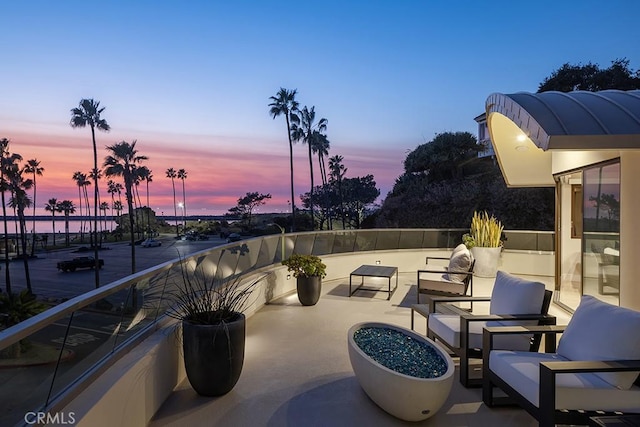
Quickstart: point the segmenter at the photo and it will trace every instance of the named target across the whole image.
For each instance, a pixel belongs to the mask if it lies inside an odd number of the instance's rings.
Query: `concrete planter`
[[[298,298],[301,304],[305,306],[311,306],[316,304],[320,298],[321,290],[322,278],[319,276],[303,277],[301,276],[297,278],[297,292]]]
[[[499,262],[502,249],[501,247],[472,247],[470,250],[474,259],[476,260],[474,268],[474,275],[479,277],[490,278],[496,277]]]
[[[377,405],[390,414],[400,419],[408,421],[421,421],[434,415],[446,401],[452,388],[454,371],[454,363],[450,356],[438,345],[431,340],[410,330],[389,324],[372,322],[367,322],[354,325],[348,330],[348,348],[351,364],[357,379],[364,391]],[[354,333],[360,329],[369,327],[392,329],[430,346],[446,361],[447,369],[445,374],[436,378],[422,378],[406,375],[390,369],[377,362],[364,352],[354,340]],[[422,364],[423,360],[416,360],[416,364]]]

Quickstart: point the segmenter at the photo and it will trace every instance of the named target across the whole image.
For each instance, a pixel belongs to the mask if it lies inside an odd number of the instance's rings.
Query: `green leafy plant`
[[[13,293],[9,294],[3,293],[0,294],[0,313],[4,326],[9,327],[19,323],[46,310],[49,306],[37,300],[35,296],[30,291],[25,289],[19,293]]]
[[[287,260],[283,260],[282,264],[288,267],[288,271],[292,273],[295,278],[302,277],[308,277],[319,276],[323,278],[326,276],[326,266],[318,256],[312,255],[308,255],[292,254]]]
[[[498,247],[502,246],[502,237],[503,227],[500,221],[498,221],[492,214],[490,217],[486,211],[480,212],[475,211],[471,221],[470,233],[465,234],[462,239],[464,244],[469,248],[476,246],[479,247]]]
[[[251,295],[262,279],[271,273],[265,274],[248,282],[243,281],[242,276],[233,276],[225,278],[220,278],[205,272],[202,266],[192,267],[183,259],[180,264],[180,275],[168,276],[163,287],[152,290],[146,295],[147,308],[157,308],[155,303],[168,304],[166,314],[171,317],[183,321],[187,321],[193,324],[208,325],[222,324],[236,319],[238,315],[251,305],[249,299]]]

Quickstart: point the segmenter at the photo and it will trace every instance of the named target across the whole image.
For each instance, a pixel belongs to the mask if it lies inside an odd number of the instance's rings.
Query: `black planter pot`
[[[205,396],[219,396],[228,393],[236,384],[240,376],[243,367],[245,344],[245,314],[238,313],[232,321],[217,325],[203,325],[191,324],[186,320],[182,321],[183,331],[183,348],[186,373],[192,387],[199,394]]]
[[[298,298],[301,304],[306,306],[310,306],[315,305],[318,301],[320,296],[321,290],[321,276],[314,276],[310,277],[297,277],[297,292]]]

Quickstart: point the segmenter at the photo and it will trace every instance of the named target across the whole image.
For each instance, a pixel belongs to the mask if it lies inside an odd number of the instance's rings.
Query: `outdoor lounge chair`
[[[485,351],[483,370],[483,401],[488,406],[516,402],[538,420],[540,427],[552,426],[556,424],[587,424],[589,416],[602,415],[611,412],[640,413],[640,312],[608,304],[590,296],[583,296],[580,304],[567,326],[505,328],[501,327],[485,327],[483,338]],[[545,353],[493,350],[497,337],[528,333],[542,330],[545,334]],[[493,396],[494,386],[499,386],[509,397],[498,398]],[[555,337],[558,332],[563,334],[555,353]]]
[[[435,260],[448,261],[448,266],[442,268],[432,267],[428,269],[417,270],[417,303],[420,304],[420,294],[446,296],[455,296],[466,295],[468,291],[472,294],[473,276],[473,270],[475,263],[471,256],[470,252],[464,244],[459,244],[453,251],[449,258],[443,257],[426,257],[426,263],[429,267],[429,262]]]
[[[484,326],[529,325],[554,325],[557,319],[547,314],[551,299],[552,292],[545,289],[545,284],[519,278],[498,270],[491,297],[429,297],[429,312],[427,326],[427,337],[437,340],[460,358],[460,381],[464,387],[479,386],[483,383],[481,378],[469,378],[469,359],[483,359],[482,331]],[[541,334],[501,337],[496,345],[502,349],[537,351],[540,346]],[[480,315],[469,312],[450,303],[465,301],[470,302],[489,301],[489,315]]]

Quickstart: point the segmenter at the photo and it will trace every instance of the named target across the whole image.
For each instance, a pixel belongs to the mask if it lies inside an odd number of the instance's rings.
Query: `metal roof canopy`
[[[600,150],[640,149],[640,90],[625,91],[615,90],[596,92],[580,91],[565,93],[552,91],[540,93],[492,94],[487,98],[486,105],[487,122],[493,146],[506,181],[509,186],[553,186],[554,182],[551,171],[551,150],[575,150],[579,151]]]

